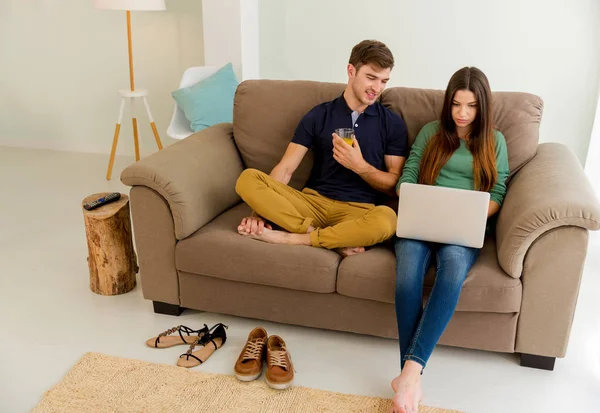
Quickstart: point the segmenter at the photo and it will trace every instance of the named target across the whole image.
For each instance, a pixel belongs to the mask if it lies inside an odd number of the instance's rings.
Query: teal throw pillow
[[[232,64],[228,63],[214,74],[207,78],[189,87],[176,90],[172,92],[172,96],[183,111],[186,117],[190,122],[191,129],[196,132],[216,124],[226,122],[232,122],[233,118],[233,101],[238,82],[233,70]]]

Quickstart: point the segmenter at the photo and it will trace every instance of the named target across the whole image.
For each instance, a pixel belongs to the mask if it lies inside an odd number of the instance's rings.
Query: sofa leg
[[[520,365],[526,367],[546,370],[553,371],[555,363],[555,357],[551,357],[535,355],[521,353],[520,358]]]
[[[171,304],[157,301],[153,301],[154,312],[160,314],[164,314],[168,315],[179,316],[184,309],[178,305]]]

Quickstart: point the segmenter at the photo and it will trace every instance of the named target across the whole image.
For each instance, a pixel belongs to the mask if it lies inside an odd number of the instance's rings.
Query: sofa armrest
[[[224,211],[241,201],[235,190],[235,184],[244,167],[233,140],[232,124],[224,123],[208,128],[166,148],[126,168],[121,175],[122,183],[131,186],[146,186],[157,192],[167,201],[173,217],[176,240],[184,239]]]
[[[175,236],[173,219],[169,205],[161,195],[148,187],[139,185],[133,187],[130,192],[131,211],[138,262],[140,270],[141,284],[144,298],[154,301],[176,305],[180,304],[179,278],[175,263],[175,249],[177,242]]]
[[[573,319],[577,304],[581,280],[586,258],[588,241],[588,230],[577,226],[565,226],[548,231],[541,235],[529,249],[525,258],[522,278],[522,301],[518,321],[515,352],[548,357],[564,357],[567,350]]]
[[[499,214],[496,230],[498,257],[501,266],[511,277],[518,278],[522,275],[524,258],[533,242],[546,232],[561,226],[575,226],[590,230],[598,230],[600,226],[600,206],[592,188],[577,158],[566,146],[556,143],[540,144],[536,155],[514,177],[509,185],[504,203]]]

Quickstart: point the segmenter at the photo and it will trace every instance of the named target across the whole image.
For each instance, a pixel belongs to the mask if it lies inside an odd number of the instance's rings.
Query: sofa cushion
[[[463,287],[456,311],[495,312],[499,313],[520,312],[522,289],[520,280],[508,276],[499,266],[496,253],[496,245],[493,238],[488,236],[476,262],[469,273]],[[376,247],[364,253],[346,258],[341,262],[338,272],[337,291],[341,294],[357,298],[394,303],[395,279],[395,272],[396,260],[392,248]],[[425,298],[429,295],[433,284],[435,271],[433,265],[425,278],[424,291]]]
[[[543,102],[541,98],[532,94],[517,92],[493,92],[493,113],[495,127],[505,135],[509,158],[510,177],[532,158],[536,153],[539,137],[539,126],[542,118]],[[444,91],[440,90],[433,90],[396,87],[385,90],[382,96],[382,104],[400,115],[404,120],[407,126],[410,144],[412,144],[421,128],[429,122],[438,119],[441,113],[443,103]]]
[[[242,203],[225,212],[186,239],[177,243],[175,257],[177,270],[181,271],[229,280],[321,293],[331,293],[335,291],[337,270],[341,257],[336,253],[329,250],[300,246],[274,245],[255,240],[238,234],[236,230],[242,218],[250,214],[250,208]]]
[[[256,80],[249,80],[241,83],[237,89],[234,101],[234,138],[243,160],[247,168],[253,168],[269,173],[281,158],[291,139],[302,117],[315,106],[340,96],[345,87],[343,84],[308,81]],[[311,150],[294,174],[289,185],[297,189],[302,188],[308,179],[313,162]]]

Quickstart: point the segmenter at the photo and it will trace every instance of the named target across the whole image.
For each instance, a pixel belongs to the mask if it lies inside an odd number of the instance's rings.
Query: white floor
[[[296,365],[296,384],[340,392],[388,397],[392,395],[389,382],[398,372],[398,344],[392,340],[282,325],[188,310],[178,318],[153,314],[151,302],[144,300],[139,286],[128,294],[112,297],[96,296],[88,287],[87,252],[80,201],[91,193],[106,191],[128,192],[117,177],[132,158],[117,158],[112,182],[104,180],[107,156],[8,148],[0,148],[0,406],[0,413],[28,412],[40,401],[44,393],[60,380],[85,352],[95,352],[162,363],[174,364],[183,347],[161,350],[152,349],[143,345],[146,339],[179,323],[198,328],[204,323],[223,322],[229,326],[227,343],[198,370],[229,374],[249,331],[261,323],[269,333],[281,335],[287,342]],[[443,347],[436,348],[424,376],[425,404],[473,413],[564,412],[600,413],[600,238],[596,233],[592,238],[567,358],[558,360],[554,372],[521,368],[517,356]]]

